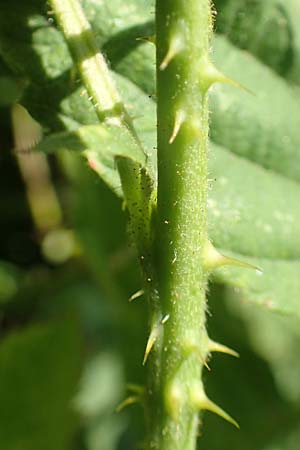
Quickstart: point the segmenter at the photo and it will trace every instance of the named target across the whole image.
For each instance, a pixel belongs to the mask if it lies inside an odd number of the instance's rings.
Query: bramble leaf
[[[300,115],[300,91],[248,53],[237,49],[223,37],[216,36],[214,60],[220,70],[252,90],[254,95],[226,86],[215,86],[211,96],[211,140],[222,147],[211,145],[210,159],[209,226],[211,241],[226,253],[231,251],[247,258],[256,256],[266,267],[262,279],[247,271],[242,279],[238,268],[222,272],[222,281],[242,288],[245,296],[255,303],[262,304],[266,298],[271,298],[275,308],[290,313],[298,311],[294,293],[291,299],[289,293],[296,292],[298,285],[296,273],[300,256],[300,215],[298,206],[300,195],[300,172],[298,119]],[[131,157],[140,158],[129,146],[118,151],[115,146],[109,155],[98,148],[98,143],[80,135],[83,130],[96,130],[97,117],[85,91],[78,81],[78,75],[72,67],[70,55],[59,31],[46,18],[41,0],[32,0],[26,4],[12,0],[9,6],[0,4],[1,55],[11,70],[29,80],[22,101],[34,117],[41,122],[49,136],[40,144],[40,148],[52,147],[82,150],[86,147],[96,155],[105,179],[114,189],[120,186],[112,155],[122,152]],[[117,77],[118,88],[129,112],[134,118],[134,124],[146,150],[148,167],[155,179],[156,173],[155,138],[156,134],[155,117],[154,93],[154,45],[135,39],[153,33],[152,18],[145,2],[115,0],[109,5],[86,0],[84,5],[99,44],[103,47],[114,69],[129,79]],[[295,28],[298,8],[293,18],[291,11],[292,0],[284,3],[280,0],[280,8],[275,11],[275,29],[283,16],[287,24],[281,31],[280,51],[277,55],[271,53],[272,41],[261,39],[265,44],[262,49],[249,48],[253,53],[264,58],[268,64],[290,79],[298,64],[296,57],[287,73],[282,73],[281,66],[289,48],[297,55],[298,41],[296,30],[292,41],[286,33]],[[291,287],[282,291],[279,273],[281,266]],[[259,6],[263,17],[275,1]],[[256,9],[251,9],[249,20],[252,28]],[[273,24],[271,15],[267,22],[260,18],[259,26],[265,23]],[[8,28],[8,22],[14,22],[14,34]],[[236,11],[230,10],[228,24]],[[142,94],[137,85],[146,93]]]
[[[116,168],[115,159],[116,156],[121,156],[132,159],[141,163],[145,164],[146,159],[145,155],[129,133],[123,128],[115,126],[99,125],[88,125],[77,128],[75,131],[52,134],[38,145],[36,149],[47,153],[58,152],[66,150],[80,152],[85,155],[88,161],[90,168],[99,174],[115,192],[121,195],[121,185]]]
[[[282,76],[300,85],[299,68],[300,70],[300,34],[299,30],[300,8],[298,0],[270,0],[266,1],[228,0],[215,0],[214,4],[218,12],[218,19],[216,25],[216,32],[223,33],[237,46],[247,50],[276,71]]]
[[[294,315],[300,318],[299,298],[300,286],[300,260],[273,260],[249,257],[244,258],[235,253],[224,250],[225,254],[259,267],[262,271],[248,270],[236,267],[225,268],[220,268],[216,270],[212,278],[218,282],[222,282],[230,286],[235,288],[235,292],[239,294],[242,301],[247,302],[251,302],[270,310],[286,314]]]

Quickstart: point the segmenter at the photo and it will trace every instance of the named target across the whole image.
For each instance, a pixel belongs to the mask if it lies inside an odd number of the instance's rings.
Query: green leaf
[[[297,90],[292,89],[285,81],[250,55],[235,48],[222,37],[215,37],[215,59],[219,69],[254,91],[254,96],[230,87],[216,86],[211,96],[212,114],[211,136],[213,141],[222,144],[224,149],[212,145],[210,168],[212,181],[212,188],[209,194],[209,219],[210,235],[216,246],[246,256],[257,256],[269,262],[281,260],[285,263],[297,264],[300,253],[300,222],[298,202],[300,173],[298,119],[300,115],[300,104]],[[22,28],[29,40],[22,41],[19,34],[8,33],[7,24],[3,23],[0,33],[2,40],[1,52],[7,64],[31,80],[23,98],[25,104],[37,119],[41,121],[48,132],[68,129],[70,133],[50,136],[40,144],[44,149],[63,148],[87,151],[96,159],[99,171],[113,189],[118,189],[120,185],[113,158],[121,152],[142,162],[141,155],[133,156],[131,144],[121,150],[115,146],[108,154],[98,147],[98,136],[79,135],[86,126],[94,126],[97,122],[96,115],[82,86],[77,83],[78,75],[71,70],[70,56],[59,32],[40,15],[43,9],[39,0],[32,1],[26,6],[12,0],[15,10],[24,13],[22,18],[16,13],[13,19],[16,27]],[[113,0],[110,4],[88,0],[83,3],[100,45],[103,45],[115,68],[140,86],[148,95],[143,95],[135,85],[121,77],[117,77],[117,84],[146,150],[147,162],[154,177],[156,172],[155,138],[156,134],[154,102],[149,97],[154,91],[154,50],[151,44],[136,41],[136,37],[152,32],[151,17],[151,7],[145,2]],[[280,294],[280,277],[273,280],[273,292]],[[287,299],[287,308],[294,309],[295,304]],[[5,13],[8,7],[1,4],[0,12]],[[24,65],[24,53],[30,64]],[[254,299],[249,287],[249,298]],[[244,293],[250,285],[244,285]],[[227,283],[233,283],[229,276]]]
[[[76,131],[53,134],[41,142],[36,148],[41,151],[48,153],[67,150],[82,152],[86,157],[91,168],[99,174],[115,192],[121,194],[121,183],[115,165],[115,157],[120,156],[128,158],[145,165],[146,159],[144,154],[127,130],[116,126],[100,125],[88,125],[77,128]]]
[[[21,272],[15,267],[11,264],[6,263],[0,260],[0,305],[12,299],[19,289],[19,286],[22,276]]]
[[[90,361],[88,363],[80,383],[80,389],[75,399],[75,404],[76,408],[84,418],[88,425],[87,428],[86,439],[87,447],[96,450],[114,450],[117,446],[117,442],[125,427],[124,416],[113,414],[116,407],[121,401],[124,395],[123,388],[124,382],[120,358],[115,354],[106,352],[106,353],[99,354]]]
[[[243,49],[246,49],[254,55],[264,63],[268,65],[283,76],[300,85],[300,33],[299,29],[300,11],[300,6],[298,0],[272,0],[262,1],[256,0],[252,1],[242,0],[215,0],[214,3],[218,13],[216,27],[217,32],[224,33],[234,44]]]
[[[247,330],[247,334],[252,346],[256,353],[268,363],[272,370],[273,376],[278,390],[281,396],[294,407],[298,409],[300,397],[300,386],[298,380],[298,376],[300,368],[300,360],[295,356],[299,353],[300,338],[299,315],[293,317],[280,314],[270,314],[269,308],[263,309],[255,308],[253,304],[243,302],[243,294],[238,292],[230,293],[226,291],[224,298],[227,308],[237,317],[242,321]]]
[[[223,253],[251,264],[260,268],[262,272],[249,269],[228,267],[228,268],[217,269],[214,274],[213,279],[219,282],[223,282],[235,288],[235,292],[240,294],[241,300],[254,303],[270,310],[296,316],[300,319],[299,295],[300,289],[300,261],[269,260],[260,258],[244,257],[235,253],[224,250]]]
[[[235,155],[221,147],[211,144],[209,165],[210,169],[211,187],[208,200],[209,216],[209,231],[215,245],[224,249],[228,249],[245,255],[279,259],[293,259],[300,258],[300,210],[299,206],[300,192],[300,184],[263,168],[259,165]]]
[[[212,116],[211,121],[211,137],[213,141],[244,157],[257,162],[268,169],[273,170],[295,180],[300,181],[300,154],[298,150],[300,143],[299,125],[300,107],[300,98],[297,91],[286,82],[252,56],[235,48],[225,38],[217,37],[214,47],[215,51],[214,58],[218,67],[228,76],[240,82],[255,93],[251,95],[241,90],[226,86],[219,85],[214,88],[211,97]]]
[[[79,372],[79,358],[80,344],[77,327],[73,320],[69,319],[59,323],[51,323],[47,325],[33,325],[26,329],[11,333],[1,342],[0,351],[0,396],[1,400],[0,417],[0,437],[1,447],[7,450],[54,450],[65,450],[70,448],[75,425],[75,418],[72,408],[71,402],[76,389]]]

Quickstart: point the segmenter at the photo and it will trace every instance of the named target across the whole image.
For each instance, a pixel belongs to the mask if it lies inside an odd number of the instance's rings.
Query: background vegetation
[[[142,384],[146,373],[142,363],[147,333],[147,309],[142,297],[131,304],[126,301],[141,288],[141,278],[122,209],[122,201],[90,168],[76,152],[62,151],[47,157],[12,151],[14,147],[10,108],[18,99],[42,125],[46,136],[96,122],[96,116],[80,83],[63,39],[46,2],[38,0],[0,2],[0,206],[1,222],[0,245],[0,450],[96,450],[131,449],[141,444],[144,434],[142,411],[138,405],[117,414],[114,409],[126,396],[126,383]],[[219,0],[214,2],[218,13],[215,26],[214,57],[218,67],[251,90],[255,95],[228,87],[214,87],[211,96],[211,189],[209,201],[210,232],[217,247],[242,255],[264,269],[264,274],[238,269],[219,273],[210,288],[208,325],[211,336],[240,352],[239,361],[220,355],[214,357],[205,376],[207,392],[239,421],[242,430],[238,431],[214,415],[205,414],[201,443],[202,449],[298,450],[300,436],[299,287],[300,259],[300,157],[299,146],[300,90],[300,7],[296,0]],[[137,38],[153,34],[153,5],[147,0],[84,0],[83,4],[98,41],[116,74],[117,84],[152,157],[154,144],[154,46]],[[101,160],[105,179],[116,191],[118,187],[113,162]],[[62,150],[72,148],[69,142],[45,140],[43,150],[56,144]]]

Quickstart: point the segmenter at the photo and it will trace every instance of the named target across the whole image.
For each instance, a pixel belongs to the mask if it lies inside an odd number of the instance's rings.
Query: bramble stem
[[[158,157],[158,207],[156,229],[157,242],[155,263],[158,276],[159,294],[162,318],[166,317],[158,338],[160,351],[154,351],[149,363],[160,368],[159,372],[152,368],[148,391],[148,400],[152,405],[149,448],[157,450],[195,450],[198,425],[198,411],[206,398],[201,384],[201,372],[208,352],[205,322],[207,274],[203,267],[203,252],[207,239],[207,151],[208,135],[207,76],[206,72],[209,55],[211,28],[211,9],[209,0],[156,0],[157,87]]]
[[[199,410],[209,409],[229,420],[233,421],[229,416],[206,397],[201,380],[201,373],[209,351],[214,349],[207,336],[205,325],[207,270],[206,254],[208,246],[207,235],[207,165],[208,119],[207,91],[212,83],[219,80],[219,75],[209,61],[209,55],[212,21],[210,0],[156,0],[157,85],[158,165],[158,189],[157,212],[153,214],[152,187],[140,166],[128,160],[122,160],[118,167],[137,245],[144,271],[145,287],[149,299],[151,330],[144,361],[148,366],[148,381],[145,401],[148,424],[148,450],[195,450],[198,425]],[[96,47],[90,26],[85,17],[78,0],[49,0],[52,6],[99,119],[113,125],[125,127],[138,142],[131,120],[117,93],[104,59]]]
[[[133,126],[131,118],[120,98],[104,58],[97,46],[91,27],[78,0],[49,0],[63,34],[68,45],[90,99],[93,104],[100,122],[104,122],[111,125],[123,127],[134,138],[138,145],[142,147],[138,137]],[[122,158],[118,162],[118,168],[134,234],[139,254],[143,253],[148,245],[147,237],[143,231],[144,226],[149,227],[148,221],[149,217],[149,192],[151,188],[148,176],[138,163],[131,160]]]

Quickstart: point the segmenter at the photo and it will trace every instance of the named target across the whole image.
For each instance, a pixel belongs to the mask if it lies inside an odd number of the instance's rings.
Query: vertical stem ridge
[[[207,273],[203,267],[202,254],[207,238],[207,160],[208,126],[207,84],[203,79],[209,58],[211,27],[211,6],[209,0],[156,0],[157,83],[158,161],[158,193],[156,262],[161,310],[161,316],[170,316],[163,326],[160,346],[162,351],[153,354],[152,364],[160,365],[159,380],[152,381],[149,398],[158,405],[152,414],[150,448],[158,450],[191,450],[195,448],[198,423],[198,412],[193,402],[195,388],[201,390],[201,373],[207,353],[207,338],[205,323]]]

